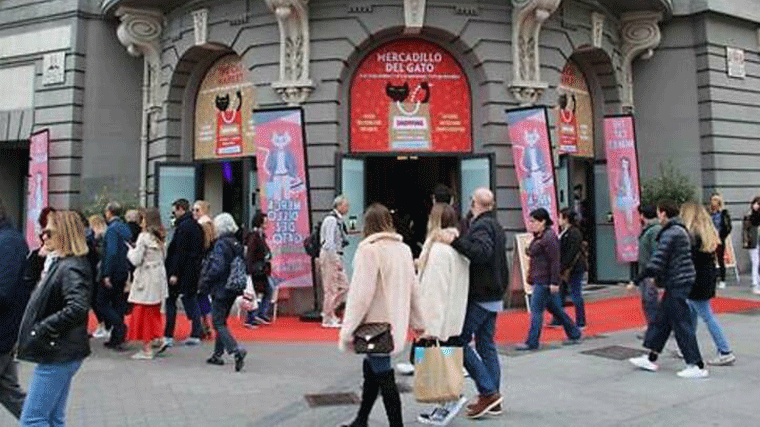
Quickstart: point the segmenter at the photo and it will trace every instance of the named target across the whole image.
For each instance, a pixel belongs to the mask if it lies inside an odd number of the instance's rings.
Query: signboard
[[[594,158],[593,134],[594,128],[592,102],[587,82],[582,72],[574,62],[568,61],[563,70],[560,83],[557,89],[558,96],[557,111],[558,116],[557,127],[557,132],[559,140],[559,153],[582,157]]]
[[[312,287],[312,277],[311,258],[303,250],[303,239],[310,234],[310,222],[308,193],[306,188],[307,172],[305,157],[305,141],[303,127],[303,112],[299,107],[274,110],[257,110],[253,112],[253,118],[256,125],[256,140],[257,152],[256,156],[258,180],[260,184],[260,200],[262,208],[267,215],[266,234],[268,244],[272,253],[272,276],[280,281],[280,287]]]
[[[48,196],[48,185],[49,171],[48,164],[49,142],[49,130],[46,129],[31,135],[29,148],[30,154],[28,174],[28,185],[26,225],[26,238],[27,244],[31,250],[41,247],[41,242],[38,237],[42,230],[39,229],[38,219],[44,207],[48,206],[49,201]]]
[[[531,107],[526,109],[507,110],[506,114],[510,139],[512,146],[515,169],[519,186],[523,217],[527,228],[529,213],[538,208],[546,209],[554,222],[555,231],[558,220],[558,213],[554,177],[554,169],[547,120],[547,111],[545,107]]]
[[[196,99],[195,116],[194,156],[195,160],[255,155],[254,128],[251,113],[254,106],[254,89],[240,57],[234,54],[222,57],[210,68],[202,82]]]
[[[742,79],[746,77],[745,56],[744,50],[736,48],[726,47],[727,69],[727,73],[729,77],[740,78]]]
[[[632,115],[604,117],[604,130],[610,200],[612,206],[616,243],[617,261],[622,262],[636,262],[638,258],[638,240],[641,230],[638,209],[640,203],[639,190],[639,181],[634,124]]]
[[[364,58],[355,72],[351,85],[351,151],[358,152],[418,151],[427,152],[468,152],[472,151],[471,110],[470,87],[462,68],[452,55],[440,46],[424,40],[411,38],[393,41],[376,49]]]
[[[724,264],[726,268],[735,268],[737,267],[734,249],[733,247],[732,240],[728,237],[725,241],[724,260]],[[717,257],[716,260],[716,267],[717,265]]]

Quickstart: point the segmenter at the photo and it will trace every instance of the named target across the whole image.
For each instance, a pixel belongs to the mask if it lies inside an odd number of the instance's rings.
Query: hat
[[[545,208],[537,208],[530,213],[531,217],[538,221],[544,221],[546,226],[550,226],[554,224],[548,212]]]

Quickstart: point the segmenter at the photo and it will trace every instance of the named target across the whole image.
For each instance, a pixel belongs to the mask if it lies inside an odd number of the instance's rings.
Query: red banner
[[[527,228],[529,213],[538,208],[543,208],[548,211],[554,223],[555,231],[557,226],[558,212],[555,186],[553,161],[547,123],[547,115],[545,107],[535,107],[524,109],[511,110],[506,111],[510,140],[512,145],[515,168],[519,185],[523,217]]]
[[[365,57],[355,72],[351,85],[351,151],[356,152],[418,151],[446,152],[470,152],[472,147],[470,87],[462,68],[451,54],[436,44],[420,39],[400,39],[381,46]]]
[[[632,115],[609,117],[604,118],[605,144],[610,199],[612,207],[616,241],[617,258],[619,262],[634,262],[638,260],[638,237],[641,231],[638,209],[640,203],[639,192],[639,181],[634,124]]]
[[[311,258],[303,251],[303,239],[310,234],[309,206],[306,184],[305,143],[303,136],[303,125],[302,110],[296,109],[253,111],[255,127],[257,153],[256,157],[261,203],[267,215],[266,235],[268,244],[272,253],[272,276],[280,282],[279,287],[301,287],[312,286]]]
[[[28,174],[28,187],[26,225],[26,240],[30,249],[35,249],[41,247],[41,242],[38,237],[42,230],[39,229],[38,219],[43,208],[47,206],[49,202],[48,195],[48,178],[49,174],[48,163],[49,141],[49,132],[47,129],[31,135],[29,148],[30,152],[30,156]]]

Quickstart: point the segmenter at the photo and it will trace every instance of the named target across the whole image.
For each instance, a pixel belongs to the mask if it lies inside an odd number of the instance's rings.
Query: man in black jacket
[[[32,289],[24,282],[23,277],[28,249],[23,237],[20,232],[13,228],[6,215],[2,200],[0,200],[0,326],[0,387],[0,403],[4,406],[18,419],[24,403],[25,395],[18,383],[18,378],[14,352],[20,321]]]
[[[192,326],[190,337],[184,343],[188,345],[199,345],[202,333],[197,297],[199,273],[203,254],[203,241],[204,237],[202,228],[193,218],[189,208],[189,202],[185,199],[178,199],[172,205],[172,210],[175,220],[175,228],[172,240],[167,250],[166,263],[167,276],[169,280],[169,295],[166,301],[166,322],[164,334],[164,345],[161,350],[172,345],[176,319],[176,300],[182,294],[182,301],[186,315],[191,320]]]
[[[451,233],[442,231],[442,239],[470,260],[469,289],[467,310],[460,342],[469,343],[474,336],[477,353],[467,344],[464,348],[464,366],[475,382],[479,393],[479,399],[473,404],[468,406],[467,417],[472,418],[479,418],[487,414],[500,414],[502,399],[500,392],[500,367],[494,339],[496,317],[503,307],[503,297],[508,277],[506,254],[506,237],[502,227],[497,220],[493,193],[487,188],[478,188],[472,193],[471,210],[474,218],[466,234],[457,238]]]

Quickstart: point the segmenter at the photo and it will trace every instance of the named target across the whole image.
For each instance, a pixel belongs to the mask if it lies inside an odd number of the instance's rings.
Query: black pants
[[[661,353],[672,331],[675,335],[678,346],[684,357],[685,362],[690,365],[702,364],[702,359],[695,334],[689,307],[685,297],[670,296],[666,291],[659,305],[654,321],[648,327],[643,346],[657,353]]]
[[[91,296],[91,307],[97,319],[98,323],[105,323],[106,328],[110,329],[111,326],[106,320],[101,313],[97,305],[97,297],[99,290],[101,287],[100,283],[95,282],[92,289],[93,289]]]
[[[111,279],[112,288],[107,288],[100,283],[96,297],[96,306],[106,324],[112,326],[111,342],[119,344],[124,342],[126,335],[126,326],[124,323],[124,318],[127,308],[126,296],[124,290],[126,279],[115,280]]]
[[[716,246],[716,255],[718,263],[719,269],[719,280],[725,282],[726,274],[726,269],[724,256],[725,252],[725,240],[722,240],[720,245]]]
[[[191,332],[190,336],[194,338],[201,338],[203,335],[203,330],[201,322],[197,297],[197,293],[188,291],[187,293],[182,293],[181,296],[184,310],[187,317],[191,322]],[[166,311],[166,319],[164,337],[173,338],[176,323],[177,307],[177,300],[180,296],[179,285],[170,288],[165,307]]]

